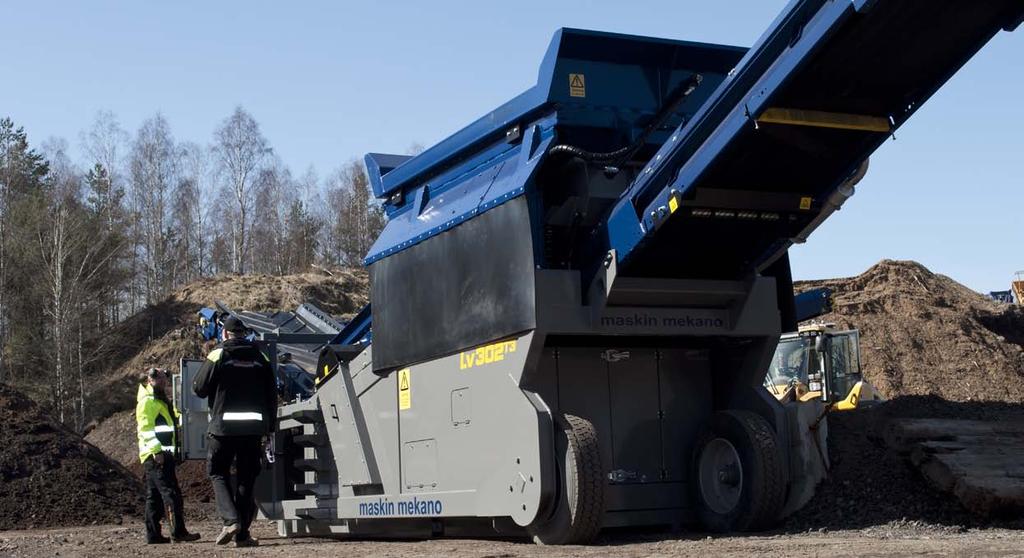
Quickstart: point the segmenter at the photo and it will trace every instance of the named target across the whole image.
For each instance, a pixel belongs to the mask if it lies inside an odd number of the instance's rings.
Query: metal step
[[[332,470],[332,467],[328,466],[321,458],[313,458],[311,459],[298,459],[293,462],[294,467],[300,471],[325,472]]]
[[[317,508],[304,508],[296,509],[295,514],[299,517],[304,519],[321,520],[330,520],[338,518],[337,509],[334,507],[319,507]]]
[[[299,483],[294,485],[294,493],[301,495],[311,495],[316,496],[322,492],[321,485],[317,483]]]
[[[305,434],[293,436],[292,439],[293,443],[301,447],[313,447],[324,446],[327,442],[326,437],[321,433],[315,433],[313,434]]]
[[[285,418],[294,420],[301,423],[308,424],[317,423],[323,421],[322,413],[318,410],[307,409],[309,410],[301,410],[292,412]]]

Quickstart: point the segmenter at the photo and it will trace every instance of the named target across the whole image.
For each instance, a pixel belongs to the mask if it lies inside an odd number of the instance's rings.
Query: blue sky
[[[367,151],[404,152],[415,142],[427,147],[533,84],[540,60],[554,29],[564,26],[749,46],[785,5],[785,0],[558,1],[519,0],[515,2],[173,2],[8,2],[0,29],[0,112],[26,128],[36,146],[52,135],[67,138],[76,154],[79,132],[89,126],[98,110],[112,110],[130,132],[158,110],[166,116],[177,139],[208,143],[215,127],[239,103],[254,114],[282,160],[299,175],[312,164],[321,175]],[[1024,181],[1021,177],[1024,73],[1024,30],[1001,34],[924,107],[873,159],[871,171],[847,206],[793,253],[794,276],[801,279],[857,274],[881,258],[914,259],[979,291],[1006,289],[1013,272],[1024,267]]]

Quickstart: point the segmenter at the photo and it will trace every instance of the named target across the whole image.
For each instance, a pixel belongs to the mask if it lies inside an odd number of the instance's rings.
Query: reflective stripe
[[[224,365],[242,368],[256,368],[262,365],[254,361],[245,360],[232,359],[225,361]]]
[[[162,444],[157,440],[155,439],[149,442],[144,445],[144,450],[147,451],[157,450],[161,448]]]
[[[230,421],[263,421],[263,414],[256,412],[224,412],[221,420]]]
[[[161,453],[169,453],[173,454],[177,452],[175,447],[164,447],[162,450],[151,452],[151,456]]]
[[[158,425],[154,427],[153,432],[160,433],[168,432],[172,432],[174,431],[174,427],[172,426],[162,425]]]
[[[153,439],[157,436],[156,432],[152,431],[144,431],[139,433],[140,438],[145,439],[143,440]]]

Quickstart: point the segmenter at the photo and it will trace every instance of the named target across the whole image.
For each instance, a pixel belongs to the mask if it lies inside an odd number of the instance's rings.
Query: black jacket
[[[267,358],[254,343],[244,339],[230,339],[223,342],[210,352],[194,380],[193,391],[199,397],[207,398],[210,411],[209,433],[220,436],[259,435],[270,433],[275,423],[277,402],[276,383],[272,368]]]

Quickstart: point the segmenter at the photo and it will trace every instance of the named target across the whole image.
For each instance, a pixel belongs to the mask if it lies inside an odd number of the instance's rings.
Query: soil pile
[[[788,530],[888,529],[892,528],[958,532],[968,528],[997,526],[1015,528],[1024,527],[1024,520],[1005,523],[995,523],[973,516],[953,497],[935,490],[906,457],[889,449],[880,438],[890,421],[908,418],[950,418],[994,421],[1011,420],[1024,420],[1024,405],[995,402],[952,402],[933,396],[904,396],[871,408],[830,414],[828,418],[829,439],[830,475],[817,489],[814,499],[785,522]]]
[[[841,328],[857,328],[861,334],[861,359],[864,375],[887,398],[909,395],[936,395],[951,401],[989,401],[1024,402],[1024,307],[995,302],[947,277],[932,272],[917,262],[884,260],[857,277],[796,283],[798,292],[823,285],[834,291],[834,311],[815,320],[834,323]]]
[[[111,361],[111,372],[94,391],[93,413],[99,419],[88,431],[86,439],[141,479],[143,471],[138,459],[134,410],[139,375],[146,367],[155,366],[176,370],[181,358],[202,358],[208,350],[194,331],[197,310],[219,301],[235,310],[262,311],[292,310],[303,303],[312,303],[340,320],[349,319],[368,302],[368,279],[365,271],[352,269],[284,276],[248,275],[244,276],[226,275],[201,279],[188,285],[156,304],[147,307],[118,326],[119,336],[125,342]],[[178,467],[179,482],[187,504],[213,502],[212,488],[206,474],[204,461],[189,461]]]
[[[0,383],[0,470],[0,529],[8,529],[84,525],[100,523],[119,523],[123,515],[140,516],[142,503],[142,486],[130,472],[44,412],[40,407],[13,388]]]
[[[368,302],[368,279],[365,271],[357,269],[344,269],[321,273],[309,273],[281,276],[255,275],[222,275],[198,280],[173,293],[163,300],[140,311],[117,326],[117,337],[122,343],[108,359],[110,370],[94,388],[88,404],[93,419],[101,420],[121,410],[133,408],[139,374],[147,367],[156,366],[176,371],[180,358],[201,358],[205,352],[194,329],[197,322],[196,311],[220,301],[232,309],[255,311],[293,310],[302,303],[310,302],[339,319],[349,319]]]

